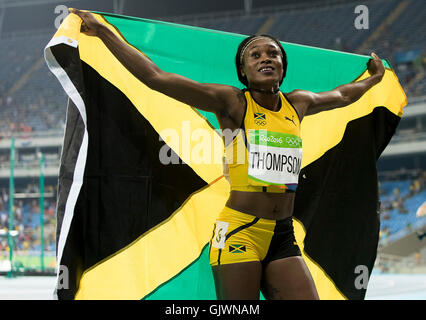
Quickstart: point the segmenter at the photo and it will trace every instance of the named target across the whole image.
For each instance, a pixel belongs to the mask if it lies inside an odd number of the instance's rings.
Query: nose
[[[268,52],[267,51],[263,51],[259,54],[261,54],[260,59],[261,63],[271,63],[272,61],[272,60]]]
[[[265,53],[263,53],[261,57],[261,63],[265,64],[267,63],[271,63],[272,61],[269,56]]]
[[[272,60],[269,58],[264,58],[266,59],[262,59],[261,64],[268,64],[272,63]]]

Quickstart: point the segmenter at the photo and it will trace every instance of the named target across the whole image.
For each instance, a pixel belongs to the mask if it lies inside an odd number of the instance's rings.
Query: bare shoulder
[[[242,90],[236,87],[225,85],[215,85],[216,89],[220,96],[220,100],[223,102],[223,106],[222,111],[228,113],[233,111],[231,110],[237,110],[241,108],[245,103],[245,99],[244,94]]]
[[[300,116],[302,120],[305,114],[306,116],[307,110],[308,108],[311,103],[313,98],[313,94],[312,92],[307,90],[296,89],[286,94],[287,98],[289,99],[291,104],[295,107]]]
[[[221,125],[222,129],[226,128],[235,129],[239,127],[242,121],[245,111],[246,105],[246,101],[243,90],[236,87],[230,86],[225,86],[220,90],[223,90],[223,96],[224,106],[219,114],[217,114],[219,122]]]
[[[244,106],[246,102],[245,96],[243,90],[240,89],[235,87],[231,87],[233,92],[234,97],[239,105],[239,107]]]
[[[217,84],[216,86],[225,94],[226,94],[226,98],[232,100],[236,99],[241,102],[242,101],[244,100],[244,95],[243,90],[233,86]]]
[[[296,89],[288,93],[286,93],[287,97],[290,99],[292,103],[297,102],[295,103],[300,103],[308,100],[311,99],[312,93],[311,91],[299,89]]]

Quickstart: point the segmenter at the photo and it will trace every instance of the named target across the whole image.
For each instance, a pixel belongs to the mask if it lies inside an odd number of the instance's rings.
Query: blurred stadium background
[[[394,68],[408,98],[408,104],[396,133],[378,163],[381,205],[380,212],[381,221],[380,242],[373,276],[383,275],[370,297],[378,298],[389,293],[389,283],[403,282],[403,292],[410,292],[412,298],[426,299],[426,187],[426,37],[426,4],[424,0],[367,0],[362,2],[346,0],[239,0],[229,1],[165,0],[147,1],[125,0],[0,0],[0,267],[0,299],[13,298],[45,298],[37,285],[40,281],[28,276],[55,274],[56,194],[59,165],[64,131],[67,97],[56,79],[47,69],[42,51],[67,13],[67,8],[72,7],[154,19],[243,34],[268,33],[283,41],[366,55],[374,51],[382,58],[386,58]],[[37,288],[34,295],[21,296],[7,286],[13,278],[21,278],[17,288],[25,288],[25,283],[32,284]],[[355,13],[355,8],[362,4],[368,8],[368,29],[357,29],[354,22],[359,13]],[[10,238],[14,241],[12,255],[9,248]],[[409,290],[417,285],[419,296]],[[49,292],[53,287],[52,278],[49,278]],[[400,278],[385,278],[400,273]],[[424,278],[414,278],[409,275],[416,275]],[[8,229],[13,236],[8,238]]]

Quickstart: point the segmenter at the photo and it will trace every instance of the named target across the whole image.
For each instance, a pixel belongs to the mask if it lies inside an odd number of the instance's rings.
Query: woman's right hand
[[[77,9],[71,8],[70,7],[69,11],[77,15],[82,19],[81,32],[89,36],[98,36],[101,28],[105,26],[99,22],[90,12],[81,11]]]

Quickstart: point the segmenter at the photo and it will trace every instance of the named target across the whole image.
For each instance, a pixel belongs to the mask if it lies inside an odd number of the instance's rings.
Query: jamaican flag
[[[58,299],[215,299],[214,282],[208,260],[208,244],[215,220],[229,196],[229,185],[222,173],[223,144],[214,115],[184,104],[148,88],[124,68],[100,40],[80,33],[81,20],[75,14],[69,14],[45,49],[45,58],[50,69],[57,77],[69,97],[59,176],[57,216],[57,248],[58,280],[55,292]],[[321,299],[363,299],[366,291],[366,277],[371,273],[376,255],[379,231],[378,199],[376,162],[395,131],[406,103],[406,97],[391,66],[385,61],[386,71],[383,80],[353,105],[304,117],[302,128],[303,150],[304,155],[296,198],[294,221],[296,237],[315,282]],[[96,18],[108,27],[130,46],[146,55],[165,71],[180,74],[200,82],[226,84],[240,87],[235,70],[234,59],[238,45],[245,36],[240,35],[150,20],[100,13],[95,13]],[[287,75],[281,89],[285,92],[302,89],[318,92],[330,90],[340,85],[368,77],[366,68],[369,57],[287,43],[283,43],[289,62]]]

